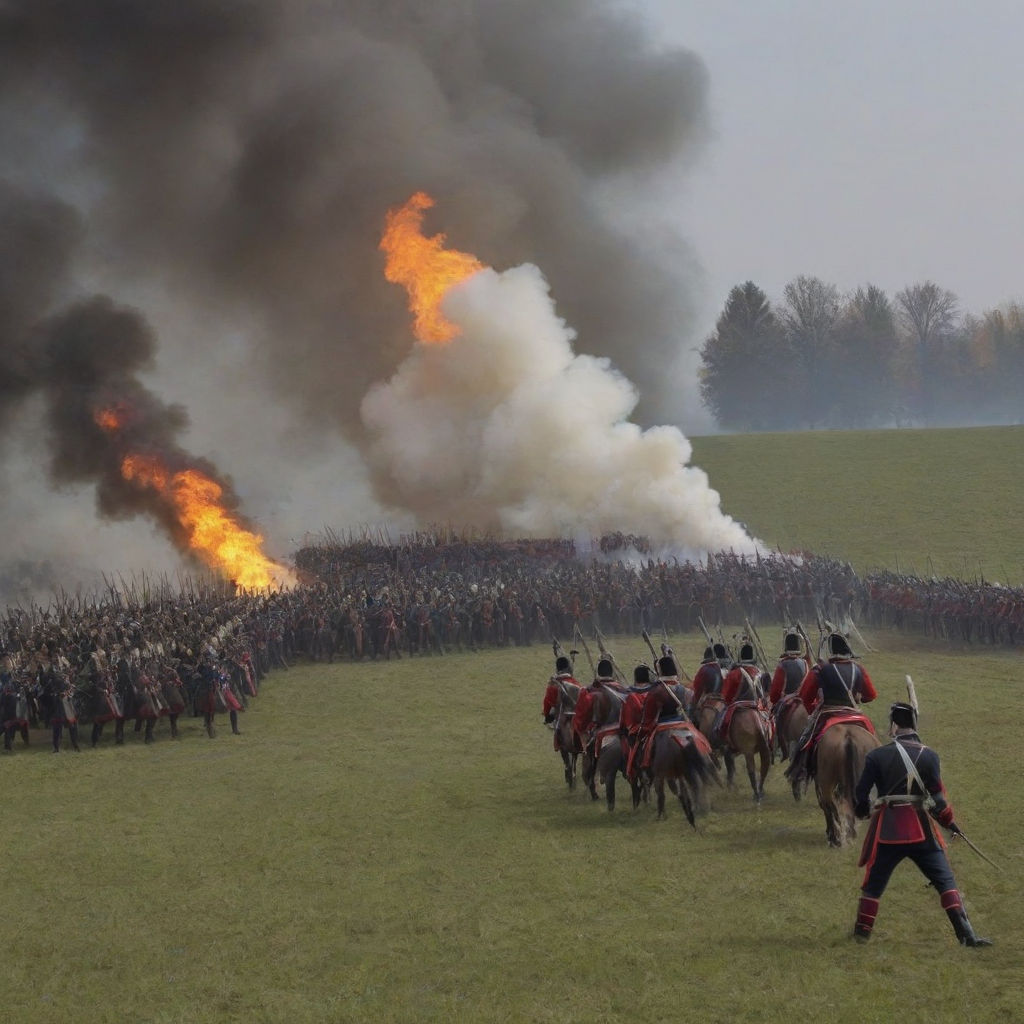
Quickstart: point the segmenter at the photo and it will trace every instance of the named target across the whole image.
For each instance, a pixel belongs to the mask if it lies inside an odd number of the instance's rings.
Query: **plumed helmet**
[[[798,633],[792,630],[787,630],[784,636],[783,654],[800,653],[802,650],[801,638]]]
[[[634,682],[637,684],[649,684],[651,680],[650,668],[646,665],[637,665],[634,670]]]
[[[674,675],[676,672],[675,658],[664,656],[658,659],[657,666],[659,675],[665,676]]]
[[[713,653],[716,659],[720,660],[729,658],[729,655],[727,650],[723,643],[715,643],[713,646]]]
[[[558,673],[571,671],[571,663],[569,658],[564,656],[556,657],[555,668]]]
[[[614,669],[611,661],[605,658],[603,658],[598,661],[596,669],[598,676],[603,678],[612,677],[614,673]]]
[[[713,647],[709,646],[705,648],[702,659],[703,662],[709,662],[715,660],[715,653]]]
[[[847,658],[852,657],[853,653],[846,638],[841,633],[833,632],[827,637],[827,646],[829,658]]]
[[[916,729],[917,727],[917,712],[911,704],[903,702],[895,702],[890,706],[889,717],[892,724],[898,727]]]
[[[755,659],[753,646],[749,642],[745,642],[740,646],[739,653],[739,661],[742,663],[753,663]]]

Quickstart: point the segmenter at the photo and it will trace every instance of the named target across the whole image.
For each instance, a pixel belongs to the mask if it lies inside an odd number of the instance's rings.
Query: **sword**
[[[958,826],[950,830],[954,838],[958,837],[964,841],[972,850],[1001,874],[1003,874],[1003,870],[974,844]]]

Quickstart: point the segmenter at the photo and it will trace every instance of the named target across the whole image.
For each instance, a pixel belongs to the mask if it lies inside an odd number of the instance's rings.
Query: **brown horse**
[[[854,792],[868,753],[880,745],[878,738],[868,729],[854,723],[843,723],[831,726],[823,732],[814,752],[815,761],[813,774],[818,802],[825,816],[828,844],[833,847],[842,847],[857,834],[854,812]]]
[[[787,759],[795,749],[796,744],[807,724],[809,716],[805,706],[796,693],[784,697],[774,706],[773,711],[777,736],[783,760]],[[804,787],[799,780],[792,780],[792,790],[794,799],[800,801]]]
[[[659,727],[649,741],[653,744],[650,763],[650,769],[657,798],[657,817],[665,817],[665,784],[678,798],[688,822],[695,828],[695,809],[702,806],[705,787],[710,782],[720,783],[709,745],[704,737],[686,722]]]
[[[595,738],[587,747],[583,759],[583,779],[593,798],[597,799],[596,783],[600,782],[605,788],[606,803],[609,813],[615,808],[615,788],[617,777],[620,772],[631,784],[633,808],[639,806],[642,790],[640,780],[629,780],[626,771],[626,756],[618,730],[618,726],[624,695],[604,685],[593,693],[591,719],[596,727]],[[593,754],[598,747],[596,759]]]
[[[764,784],[772,759],[769,723],[765,712],[752,702],[742,701],[736,703],[728,727],[727,742],[730,749],[744,758],[755,801],[760,803],[764,795]],[[755,754],[759,760],[759,773],[755,768]]]
[[[714,726],[726,705],[720,694],[711,693],[704,695],[693,710],[692,717],[697,727],[711,745],[713,758],[716,766],[725,763],[727,786],[732,787],[734,783],[735,767],[734,754],[723,741]]]
[[[554,723],[554,747],[563,760],[565,780],[570,790],[575,788],[577,772],[577,761],[583,750],[579,735],[572,724],[576,706],[582,687],[560,680],[558,684],[558,702],[556,706],[556,717]],[[597,793],[591,793],[595,798]]]

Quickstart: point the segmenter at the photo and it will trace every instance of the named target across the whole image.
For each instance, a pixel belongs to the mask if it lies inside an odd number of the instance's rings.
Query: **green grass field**
[[[676,803],[659,823],[651,806],[609,813],[580,790],[568,792],[539,711],[551,653],[543,647],[394,662],[305,667],[270,676],[234,738],[225,726],[212,741],[190,719],[180,739],[52,755],[39,745],[0,760],[6,816],[2,876],[5,910],[0,999],[6,1019],[19,1022],[426,1021],[891,1021],[901,1014],[937,1021],[1018,1021],[1022,1012],[1021,821],[1024,805],[1016,715],[989,722],[1020,667],[1015,653],[929,650],[896,634],[870,637],[883,651],[865,658],[880,691],[876,723],[912,671],[925,709],[921,730],[943,755],[944,774],[963,829],[1004,867],[1001,875],[960,846],[950,853],[976,927],[998,941],[990,951],[959,948],[936,898],[910,864],[896,872],[869,946],[849,941],[860,878],[856,849],[828,850],[820,813],[812,801],[795,804],[776,765],[769,777],[764,805],[754,806],[746,782],[714,794],[712,811],[690,831]],[[703,644],[688,636],[676,648],[691,670]],[[623,664],[644,655],[639,642],[613,643]]]
[[[721,493],[723,508],[770,545],[829,554],[851,561],[858,570],[904,567],[923,575],[951,575],[1021,584],[1024,580],[1024,553],[1019,524],[1024,506],[1024,426],[990,428],[726,435],[693,439],[694,462],[708,472],[713,486]]]

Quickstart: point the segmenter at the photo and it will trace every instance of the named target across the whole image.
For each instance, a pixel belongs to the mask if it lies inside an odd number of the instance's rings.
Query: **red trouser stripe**
[[[962,899],[957,889],[951,889],[940,894],[940,899],[941,905],[943,910],[962,909]]]

